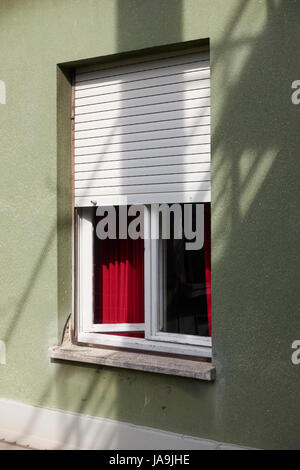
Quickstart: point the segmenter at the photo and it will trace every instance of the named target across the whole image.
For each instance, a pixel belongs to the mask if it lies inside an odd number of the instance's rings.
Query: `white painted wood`
[[[212,340],[210,337],[206,337],[193,335],[169,333],[161,331],[164,318],[164,311],[166,300],[163,295],[166,295],[165,282],[165,244],[160,235],[161,231],[161,228],[159,224],[159,214],[156,207],[152,206],[151,213],[151,285],[151,300],[149,303],[151,312],[149,318],[151,323],[146,336],[147,340],[156,341],[161,341],[169,344],[174,342],[178,345],[187,345],[202,346],[210,348],[212,347]]]
[[[189,129],[194,130],[197,128],[204,133],[209,132],[210,120],[209,116],[195,118],[170,120],[164,122],[144,123],[137,123],[133,125],[127,125],[117,126],[113,128],[114,136],[119,135],[125,136],[135,134],[139,135],[145,132],[150,133],[156,131],[169,131],[175,129],[186,129],[187,134]],[[96,137],[105,137],[109,136],[108,132],[113,129],[105,127],[101,128],[87,129],[76,132],[76,141]]]
[[[157,217],[153,216],[153,211],[146,207],[144,211],[145,225],[145,296],[145,324],[118,324],[112,325],[104,324],[100,325],[94,323],[93,314],[93,238],[92,208],[81,208],[78,213],[79,217],[78,250],[78,270],[79,278],[78,309],[77,314],[79,319],[77,337],[79,342],[107,346],[112,346],[151,351],[164,352],[172,354],[180,354],[205,357],[211,357],[211,349],[207,343],[202,343],[200,338],[199,343],[190,345],[172,342],[159,341],[160,338],[153,338],[157,331],[157,321],[159,309],[160,295],[158,260],[159,241],[155,239],[155,234],[158,230]],[[104,333],[113,332],[130,332],[137,331],[145,331],[145,338],[124,337]]]
[[[165,303],[164,292],[165,294],[165,288],[163,275],[164,265],[163,261],[164,259],[163,241],[160,237],[159,215],[157,210],[152,206],[150,214],[150,227],[151,233],[150,242],[150,251],[151,255],[148,262],[149,264],[147,278],[151,285],[151,289],[147,296],[146,308],[148,312],[147,319],[148,324],[145,333],[146,340],[150,342],[161,341],[168,345],[168,351],[172,351],[170,347],[172,343],[176,343],[178,351],[191,351],[186,345],[193,345],[201,348],[203,346],[209,348],[213,347],[211,338],[190,335],[165,333],[160,331],[162,323],[163,311]]]
[[[197,145],[206,145],[210,143],[210,135],[193,135],[191,136],[185,136],[178,138],[177,137],[145,140],[141,140],[134,142],[124,142],[110,143],[109,140],[101,145],[92,145],[84,147],[75,148],[75,156],[80,156],[84,155],[108,153],[119,153],[120,158],[123,151],[134,151],[160,148],[158,149],[167,148],[173,148],[173,153],[179,152],[183,150],[174,150],[175,147],[183,147]]]
[[[210,70],[207,52],[192,53],[188,52],[160,56],[121,62],[113,65],[99,65],[77,70],[75,89],[74,179],[75,193],[75,206],[145,204],[176,202],[210,202]],[[157,314],[161,300],[157,266],[159,243],[145,239],[145,333],[148,340],[101,334],[107,326],[93,325],[90,312],[87,327],[81,328],[78,337],[81,341],[104,345],[113,345],[173,353],[210,356],[211,352],[207,341],[191,341],[190,345],[180,343],[189,342],[185,337],[177,343],[174,335],[168,342],[157,335]],[[91,270],[92,260],[87,256],[88,262]]]
[[[212,347],[212,339],[208,337],[191,335],[170,333],[166,332],[157,331],[148,338],[154,341],[161,341],[169,343],[199,345],[204,346],[210,348]]]
[[[95,193],[95,189],[99,188],[103,191],[110,191],[117,186],[119,194],[123,192],[123,187],[130,186],[134,186],[134,192],[138,188],[134,185],[142,186],[146,192],[149,185],[163,184],[166,189],[168,184],[177,183],[185,183],[194,182],[205,187],[205,189],[210,187],[210,176],[209,172],[193,172],[191,173],[162,174],[155,175],[114,178],[100,178],[85,180],[75,180],[75,190],[84,190],[91,191],[92,194]],[[201,183],[197,183],[201,177]],[[131,192],[130,188],[125,191]],[[206,181],[209,184],[205,186]]]
[[[183,93],[187,93],[194,90],[199,90],[198,96],[210,96],[210,79],[193,80],[176,83],[168,83],[161,85],[156,84],[155,78],[151,83],[154,85],[126,90],[127,86],[117,85],[104,87],[104,86],[96,90],[94,88],[94,93],[89,92],[85,93],[86,96],[77,97],[76,102],[76,107],[78,107],[113,101],[124,101],[153,96],[165,95],[180,93],[179,100]]]
[[[95,333],[96,332],[106,333],[113,332],[143,332],[145,329],[145,324],[143,323],[123,323],[105,324],[101,324],[95,323],[91,326],[90,331]]]
[[[144,117],[149,115],[157,117],[167,113],[182,112],[182,116],[184,116],[184,111],[195,110],[201,115],[211,115],[210,103],[206,105],[202,98],[192,100],[155,103],[156,104],[145,106],[138,106],[140,107],[133,106],[125,108],[113,108],[108,106],[100,111],[88,112],[88,109],[82,108],[81,113],[75,116],[75,124],[85,122],[100,120],[115,119],[114,125],[118,125],[120,119],[120,124],[122,124],[122,119],[132,118],[135,122],[144,120]]]
[[[79,330],[84,331],[90,331],[93,324],[93,234],[92,209],[83,209],[79,215],[79,232],[80,236],[78,238],[78,267],[77,271],[78,281],[78,293],[79,291],[78,299],[79,321]]]
[[[134,159],[123,161],[107,161],[89,162],[85,163],[86,158],[84,156],[82,163],[77,163],[76,167],[76,171],[74,175],[75,180],[78,179],[84,179],[84,174],[87,172],[92,175],[96,172],[101,170],[103,174],[103,177],[105,177],[106,172],[110,172],[112,176],[115,176],[119,170],[122,170],[122,174],[125,176],[129,176],[129,172],[140,171],[141,176],[146,170],[148,174],[150,168],[153,175],[157,171],[161,172],[165,167],[170,169],[171,173],[175,167],[182,169],[182,164],[184,164],[186,168],[192,165],[199,165],[199,170],[205,168],[205,171],[209,171],[210,167],[210,156],[208,152],[207,154],[191,154],[187,156],[176,156],[149,158]]]
[[[102,106],[100,110],[89,111],[89,107],[82,107],[81,112],[76,114],[75,119],[75,124],[83,122],[98,120],[104,120],[114,118],[118,120],[123,118],[132,117],[135,121],[144,119],[144,116],[154,115],[160,117],[162,114],[174,112],[182,112],[182,117],[185,110],[190,110],[195,109],[200,115],[210,115],[211,110],[209,101],[208,103],[206,98],[198,98],[200,99],[184,100],[176,100],[168,102],[160,102],[143,106],[135,106],[133,102],[130,106],[124,108],[113,106]]]
[[[180,52],[127,60],[116,63],[97,64],[76,70],[75,97],[75,131],[74,135],[75,191],[75,205],[86,204],[89,197],[100,198],[111,196],[110,203],[114,204],[128,196],[129,200],[135,194],[144,195],[144,198],[139,197],[139,203],[150,203],[148,195],[155,193],[160,194],[162,203],[169,200],[169,193],[189,192],[189,200],[197,190],[201,201],[208,201],[210,186],[210,68],[208,52],[201,50],[194,52],[190,51]],[[176,168],[170,168],[171,162],[165,161],[167,156],[187,158],[175,159]],[[206,170],[198,168],[204,161]],[[94,164],[99,164],[83,168],[83,164]],[[155,157],[159,162],[152,161]],[[151,170],[153,166],[160,167]],[[112,174],[108,175],[110,169]]]
[[[159,130],[150,130],[146,132],[119,134],[110,135],[106,134],[99,137],[86,137],[75,140],[75,150],[84,147],[92,147],[102,145],[111,145],[119,143],[123,145],[133,141],[137,148],[140,142],[150,142],[150,147],[152,142],[153,141],[160,140],[168,140],[169,146],[174,142],[170,139],[177,139],[181,137],[185,137],[206,136],[210,137],[209,132],[209,126],[195,126],[191,127]],[[207,138],[204,143],[210,143]]]
[[[212,352],[210,347],[172,343],[172,342],[167,343],[162,341],[152,340],[142,338],[124,337],[122,336],[82,332],[78,334],[78,341],[81,343],[127,348],[131,349],[165,353],[190,356],[196,356],[208,358],[212,358]]]
[[[175,73],[181,73],[187,70],[209,67],[209,57],[207,50],[200,53],[201,57],[195,56],[195,51],[187,54],[184,52],[178,54],[168,53],[166,59],[166,53],[161,54],[149,55],[142,58],[131,58],[124,60],[110,62],[77,68],[78,81],[78,85],[85,86],[85,82],[88,84],[94,80],[113,78],[117,80],[119,76],[125,81],[128,76],[136,75],[135,78],[147,78],[151,73],[155,76],[164,75],[170,73],[170,70],[175,70]]]
[[[151,207],[147,204],[144,209],[144,284],[145,288],[144,293],[144,300],[145,322],[145,337],[146,339],[150,336],[151,332],[151,293],[152,289],[151,278],[151,259],[152,255],[151,250]]]
[[[82,103],[77,105],[75,100],[75,120],[77,115],[84,114],[86,115],[92,113],[111,110],[121,110],[121,114],[127,114],[127,109],[133,108],[135,109],[135,113],[143,111],[143,113],[161,110],[162,106],[160,105],[165,105],[166,109],[164,110],[171,110],[175,102],[176,108],[180,107],[179,103],[182,101],[189,102],[185,107],[189,107],[196,104],[191,102],[197,99],[197,107],[210,107],[210,91],[207,87],[203,89],[182,91],[167,93],[166,91],[153,95],[149,94],[142,97],[123,98],[119,96],[114,99],[109,95],[105,95],[101,97],[101,101],[96,101],[95,104],[86,104]]]
[[[159,159],[163,157],[169,157],[184,156],[188,158],[190,155],[194,156],[199,154],[199,162],[201,162],[201,158],[205,158],[210,157],[210,144],[196,144],[194,145],[172,147],[164,147],[144,149],[119,152],[111,152],[107,151],[103,153],[97,153],[85,155],[79,155],[75,156],[75,172],[77,169],[77,164],[80,163],[104,162],[117,161],[125,168],[129,160],[157,158],[156,163],[158,165],[160,161]]]
[[[75,199],[75,204],[79,207],[86,207],[93,206],[94,201],[98,205],[120,205],[141,204],[145,204],[145,194],[146,194],[147,204],[163,203],[171,203],[178,202],[176,203],[206,202],[210,202],[211,198],[211,193],[210,189],[199,189],[199,185],[195,186],[190,184],[183,186],[170,188],[170,191],[164,193],[163,198],[160,192],[153,193],[118,194],[111,194],[99,195],[92,197],[87,195],[77,196]]]
[[[172,69],[172,74],[168,69],[164,75],[162,75],[149,78],[146,71],[145,74],[145,78],[131,79],[132,80],[113,79],[110,81],[106,79],[99,79],[96,83],[85,86],[87,87],[78,86],[75,92],[76,99],[84,98],[89,96],[102,95],[106,93],[123,92],[131,90],[135,90],[161,86],[168,86],[174,84],[183,84],[181,83],[200,81],[199,86],[204,87],[209,86],[210,71],[209,67],[186,71],[182,73],[174,73],[174,69]]]
[[[113,179],[122,176],[122,178],[127,177],[135,177],[155,175],[162,175],[167,171],[166,175],[177,174],[182,174],[182,165],[170,164],[166,166],[159,165],[157,166],[142,166],[132,167],[125,169],[121,168],[104,170],[100,164],[94,164],[94,168],[90,166],[91,171],[82,170],[75,173],[75,181],[89,181],[95,179],[106,179],[104,178]],[[187,163],[184,167],[186,173],[206,172],[210,171],[210,162],[205,162],[203,163]]]
[[[110,205],[117,204],[117,198],[112,196],[118,196],[120,195],[127,196],[129,201],[130,200],[129,196],[136,194],[140,195],[141,203],[144,203],[147,198],[148,200],[148,194],[155,193],[160,194],[160,203],[161,202],[165,202],[165,197],[163,197],[163,201],[161,201],[162,198],[161,193],[163,189],[164,193],[173,192],[179,193],[189,191],[199,192],[202,191],[210,191],[210,181],[202,181],[200,182],[176,182],[144,185],[131,185],[115,187],[105,186],[95,188],[91,187],[85,188],[76,188],[76,194],[78,198],[83,197],[92,197],[95,202],[97,201],[97,197],[106,196],[111,196],[111,199]],[[199,193],[198,198],[202,197]],[[181,199],[179,195],[177,199]]]
[[[93,218],[93,210],[90,208],[80,208],[78,212],[78,258],[77,274],[79,280],[78,285],[77,302],[78,330],[80,334],[103,333],[99,338],[103,337],[105,333],[134,332],[143,332],[145,329],[145,323],[130,323],[100,324],[94,322],[93,301],[93,267],[94,263],[93,254],[93,239],[94,235]],[[147,211],[145,217],[149,217]],[[108,339],[113,337],[108,335]]]
[[[151,72],[155,76],[159,73],[166,74],[166,68],[171,73],[172,68],[182,64],[186,65],[180,71],[184,71],[195,68],[199,68],[200,64],[204,68],[209,66],[209,56],[207,52],[205,52],[198,54],[193,53],[185,54],[184,52],[178,54],[173,57],[166,57],[166,54],[161,55],[159,59],[151,56],[137,59],[137,61],[131,59],[113,63],[101,64],[93,66],[79,68],[77,71],[77,82],[83,84],[87,81],[97,80],[104,78],[122,77],[126,81],[126,77],[146,71],[148,74],[141,77],[149,76]]]
[[[152,113],[147,107],[146,113],[141,109],[130,108],[125,110],[111,110],[106,112],[92,113],[89,115],[78,115],[74,124],[76,132],[82,129],[108,127],[108,128],[126,125],[133,125],[138,123],[157,122],[161,122],[171,120],[183,120],[189,118],[206,116],[210,116],[210,107],[206,107],[196,106],[200,104],[198,100],[194,100],[192,103],[190,102],[185,103],[184,101],[178,102],[170,110],[166,109],[162,105],[160,110],[157,106]]]
[[[34,406],[10,400],[0,399],[0,438],[21,445],[43,450],[157,450],[213,450],[232,449],[241,450],[246,448],[176,433],[169,432],[162,430],[104,418],[66,411]]]
[[[203,171],[209,171],[210,167],[209,154],[201,154],[201,159],[196,155],[192,154],[187,156],[176,156],[152,158],[132,159],[125,162],[119,161],[89,162],[77,163],[77,170],[74,175],[74,179],[85,179],[85,174],[89,173],[91,178],[98,171],[102,171],[102,177],[109,176],[114,177],[120,174],[119,172],[122,171],[122,175],[127,176],[133,176],[137,174],[149,174],[149,169],[151,169],[151,174],[161,174],[165,168],[168,168],[170,173],[182,172],[182,163],[187,168],[194,167],[194,170]],[[180,169],[181,171],[176,171]]]
[[[160,252],[160,241],[159,220],[157,211],[155,211],[153,205],[151,208],[151,216],[150,220],[151,228],[151,241],[150,239],[151,247],[151,318],[150,333],[147,337],[147,341],[152,341],[151,339],[154,333],[159,327],[159,318],[158,314],[160,310],[161,296],[162,286],[159,277],[159,268],[161,263]]]
[[[153,288],[151,292],[152,300],[151,299],[152,310],[150,318],[151,323],[150,334],[148,334],[147,339],[154,341],[162,341],[167,343],[186,344],[210,347],[212,347],[212,338],[208,337],[183,334],[170,333],[161,331],[164,323],[165,295],[166,295],[165,282],[165,264],[166,256],[164,239],[155,240],[161,232],[159,224],[159,220],[158,211],[153,207],[151,211],[151,220],[152,238],[151,242],[152,252],[152,264]]]

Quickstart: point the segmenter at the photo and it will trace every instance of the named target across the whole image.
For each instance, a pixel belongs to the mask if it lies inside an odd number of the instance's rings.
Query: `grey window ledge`
[[[86,347],[70,344],[64,345],[49,348],[48,354],[51,359],[77,362],[129,369],[178,376],[187,377],[207,381],[211,381],[215,380],[215,366],[210,363],[200,360],[192,360],[184,358],[175,358],[167,356],[155,355],[147,354],[139,352],[124,351]]]

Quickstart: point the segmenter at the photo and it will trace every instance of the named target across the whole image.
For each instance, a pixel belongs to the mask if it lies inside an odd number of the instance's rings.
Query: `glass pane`
[[[187,238],[177,239],[174,238],[174,230],[172,230],[170,239],[166,240],[162,240],[162,288],[163,294],[162,311],[163,309],[160,330],[165,332],[204,336],[211,336],[211,315],[210,298],[211,294],[210,267],[210,204],[204,204],[204,244],[202,248],[197,250],[190,250],[186,249]],[[195,204],[193,204],[192,216],[193,224],[193,229],[195,229],[195,223],[196,211]],[[182,226],[183,223],[184,205],[182,205]]]
[[[96,226],[103,217],[95,215],[94,226],[94,323],[99,324],[144,323],[144,240],[141,238],[136,239],[126,238],[119,239],[119,208],[115,207],[116,238],[98,239]],[[127,216],[127,227],[134,218]],[[133,336],[144,337],[143,333],[137,333]],[[124,335],[124,333],[118,333],[118,335]]]

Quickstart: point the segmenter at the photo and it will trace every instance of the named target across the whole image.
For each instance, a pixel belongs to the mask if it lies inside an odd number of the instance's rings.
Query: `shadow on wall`
[[[215,360],[219,366],[218,395],[221,399],[218,406],[216,424],[223,434],[220,439],[256,446],[293,448],[299,446],[299,429],[297,405],[297,389],[299,385],[299,373],[290,364],[290,345],[300,331],[300,319],[295,310],[300,303],[299,278],[299,246],[300,224],[299,188],[300,162],[299,158],[300,136],[297,115],[299,111],[291,102],[291,83],[299,74],[299,54],[295,52],[300,6],[293,2],[266,0],[265,4],[266,18],[260,34],[236,39],[239,23],[248,7],[248,2],[240,2],[240,6],[225,32],[223,41],[216,45],[212,62],[212,70],[218,70],[218,79],[214,82],[217,112],[213,107],[213,133],[212,144],[213,166],[212,180],[213,246],[213,323]],[[238,73],[234,71],[240,59],[243,64]]]
[[[251,2],[237,2],[237,8],[218,43],[212,39],[211,61],[213,77],[212,139],[213,295],[213,321],[214,355],[218,368],[217,382],[213,386],[191,380],[125,371],[75,365],[54,365],[56,372],[39,402],[47,406],[50,390],[55,387],[57,406],[64,409],[157,427],[171,431],[256,447],[274,447],[296,448],[299,443],[291,434],[299,435],[297,396],[300,384],[296,368],[289,368],[289,347],[300,328],[300,319],[294,308],[299,304],[298,248],[300,228],[298,189],[300,136],[297,123],[297,108],[290,102],[290,85],[297,77],[297,61],[291,59],[298,37],[299,5],[281,0],[266,0],[264,25],[257,34],[241,34],[241,28]],[[162,1],[142,2],[119,0],[117,13],[119,50],[130,50],[133,43],[143,47],[164,42],[164,30],[168,30],[169,43],[182,41],[182,1],[173,1],[171,11]],[[33,271],[28,290],[20,296],[19,317],[22,303],[31,296],[31,287],[38,274]],[[287,379],[292,384],[286,389]],[[34,426],[34,415],[29,426]]]

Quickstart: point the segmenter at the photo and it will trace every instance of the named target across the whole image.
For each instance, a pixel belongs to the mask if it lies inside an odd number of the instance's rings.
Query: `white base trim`
[[[37,449],[47,449],[51,450],[58,449],[65,450],[69,449],[96,450],[157,450],[161,449],[186,450],[211,450],[242,449],[241,447],[223,444],[213,441],[206,440],[146,427],[134,425],[109,419],[93,417],[86,415],[38,407],[4,399],[0,399],[0,439]]]

